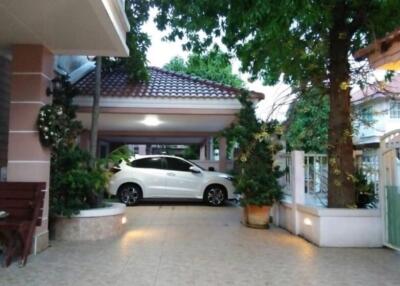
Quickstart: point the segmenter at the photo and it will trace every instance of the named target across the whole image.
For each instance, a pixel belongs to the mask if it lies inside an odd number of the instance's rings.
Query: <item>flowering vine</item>
[[[75,108],[72,104],[72,98],[77,94],[77,90],[68,82],[66,77],[57,77],[52,82],[54,87],[52,91],[48,91],[53,95],[53,103],[45,105],[40,109],[37,120],[37,128],[39,132],[40,141],[43,146],[55,149],[61,146],[67,146],[73,144],[77,136],[80,132],[82,128],[81,123],[76,118]]]

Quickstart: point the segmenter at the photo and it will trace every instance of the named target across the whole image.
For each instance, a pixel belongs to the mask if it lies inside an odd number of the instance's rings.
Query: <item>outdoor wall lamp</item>
[[[61,89],[62,87],[61,78],[57,77],[56,77],[50,81],[50,86],[46,88],[46,94],[48,97],[54,95],[55,91]]]
[[[125,216],[123,216],[121,220],[122,225],[123,224],[126,224],[127,222],[127,217]]]
[[[310,218],[304,218],[303,222],[304,222],[305,225],[310,226],[312,225],[312,222]]]

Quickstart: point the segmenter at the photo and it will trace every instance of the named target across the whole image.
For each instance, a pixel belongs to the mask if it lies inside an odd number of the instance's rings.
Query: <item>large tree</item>
[[[204,53],[191,53],[189,56],[187,61],[180,57],[176,57],[164,66],[165,69],[173,71],[180,72],[197,76],[201,78],[210,80],[234,87],[240,88],[244,87],[244,83],[239,76],[233,73],[229,56],[221,51],[216,47],[211,50]]]
[[[311,86],[325,89],[325,94],[329,95],[330,110],[328,127],[329,187],[328,203],[329,207],[348,207],[354,205],[355,200],[352,134],[350,115],[350,89],[352,72],[349,62],[350,54],[370,41],[394,29],[399,22],[399,0],[328,0],[324,1],[316,0],[255,0],[251,1],[213,0],[194,1],[176,0],[153,0],[154,5],[160,8],[157,20],[159,29],[172,28],[169,39],[182,38],[186,35],[190,43],[187,47],[201,49],[211,44],[215,37],[221,37],[223,42],[241,61],[243,70],[251,73],[254,78],[263,78],[266,84],[276,84],[282,74],[285,82],[291,85],[306,88]]]

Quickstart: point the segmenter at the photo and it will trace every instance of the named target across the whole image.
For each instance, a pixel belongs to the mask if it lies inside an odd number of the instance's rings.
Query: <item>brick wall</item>
[[[8,136],[8,123],[9,117],[10,85],[10,61],[5,58],[0,56],[0,168],[7,166],[7,158]]]

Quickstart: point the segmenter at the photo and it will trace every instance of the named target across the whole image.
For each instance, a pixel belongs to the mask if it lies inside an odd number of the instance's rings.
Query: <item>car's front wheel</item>
[[[226,199],[226,191],[224,187],[220,185],[212,185],[208,187],[207,188],[204,195],[204,199],[209,205],[214,206],[219,206],[223,205]]]
[[[134,184],[124,184],[119,188],[118,193],[118,197],[121,203],[123,203],[128,206],[137,204],[141,197],[141,190],[139,186]]]

